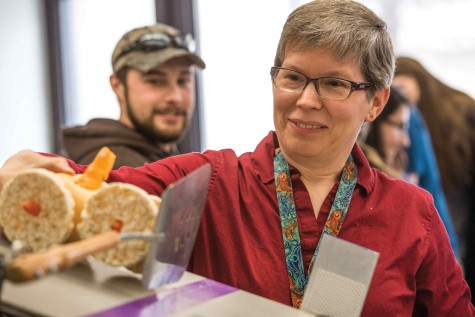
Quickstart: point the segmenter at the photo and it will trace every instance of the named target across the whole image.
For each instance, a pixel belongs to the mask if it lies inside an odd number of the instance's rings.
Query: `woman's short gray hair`
[[[380,90],[391,83],[395,67],[395,59],[391,40],[387,30],[386,23],[373,12],[361,4],[351,0],[315,0],[301,6],[290,14],[283,28],[275,59],[275,66],[282,66],[287,47],[290,42],[292,50],[303,51],[317,48],[324,48],[333,54],[342,61],[356,61],[360,67],[366,81],[372,82],[374,86],[371,96],[374,91]]]

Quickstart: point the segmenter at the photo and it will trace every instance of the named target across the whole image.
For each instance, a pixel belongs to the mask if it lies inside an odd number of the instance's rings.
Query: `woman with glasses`
[[[409,101],[395,88],[391,87],[390,95],[385,107],[377,119],[363,127],[358,139],[360,145],[371,166],[378,168],[392,177],[409,180],[405,174],[407,163],[407,159],[406,150],[411,143],[408,133],[408,129],[410,113]]]
[[[474,316],[475,310],[470,301],[470,293],[451,249],[449,239],[429,194],[413,184],[391,178],[371,167],[355,140],[365,122],[373,122],[383,110],[389,95],[394,68],[394,53],[385,22],[360,3],[349,0],[316,0],[303,5],[290,14],[283,28],[270,78],[273,84],[274,116],[275,131],[269,132],[253,151],[238,156],[230,149],[174,156],[139,168],[123,167],[110,173],[109,181],[128,182],[138,185],[150,193],[160,195],[166,186],[206,163],[211,163],[212,175],[200,229],[188,269],[192,272],[285,304],[300,307],[322,236],[331,235],[375,251],[380,254],[362,311],[361,316]],[[29,166],[47,166],[59,171],[77,173],[84,171],[85,167],[63,159],[46,157],[32,152],[20,152],[1,169],[0,178],[4,182],[22,168]],[[342,301],[348,300],[343,294],[334,294]]]

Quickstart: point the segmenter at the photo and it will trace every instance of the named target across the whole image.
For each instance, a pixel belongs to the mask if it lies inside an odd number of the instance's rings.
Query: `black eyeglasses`
[[[149,33],[151,34],[146,34],[141,37],[136,41],[129,46],[123,49],[121,53],[115,58],[114,63],[120,58],[128,54],[133,51],[151,52],[160,50],[171,47],[177,48],[184,49],[190,52],[190,53],[194,53],[196,48],[195,42],[191,34],[188,34],[184,37],[176,36],[172,36],[165,33]]]
[[[297,93],[301,93],[307,87],[310,82],[312,82],[321,98],[333,100],[346,100],[354,91],[363,90],[367,90],[373,87],[373,84],[369,82],[355,82],[345,79],[334,77],[309,78],[304,74],[298,71],[282,67],[277,67],[275,66],[271,68],[271,74],[273,83],[276,87],[284,91]]]

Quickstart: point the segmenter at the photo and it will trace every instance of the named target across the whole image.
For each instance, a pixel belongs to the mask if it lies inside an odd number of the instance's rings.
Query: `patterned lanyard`
[[[310,264],[308,276],[305,276],[303,265],[302,252],[292,185],[288,164],[283,156],[281,151],[274,157],[274,173],[276,185],[276,190],[279,208],[283,238],[291,296],[293,307],[299,308],[302,302],[303,296],[313,264],[317,255],[321,239],[320,239]],[[337,237],[347,213],[348,209],[357,180],[357,169],[355,164],[351,155],[350,155],[343,169],[339,186],[322,234],[328,234]]]

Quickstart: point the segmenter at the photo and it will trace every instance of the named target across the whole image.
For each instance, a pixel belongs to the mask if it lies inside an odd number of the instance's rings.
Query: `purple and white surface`
[[[235,292],[236,288],[208,279],[204,279],[180,287],[150,295],[88,316],[89,317],[116,317],[120,316],[135,317],[158,317],[167,316],[219,297]]]

